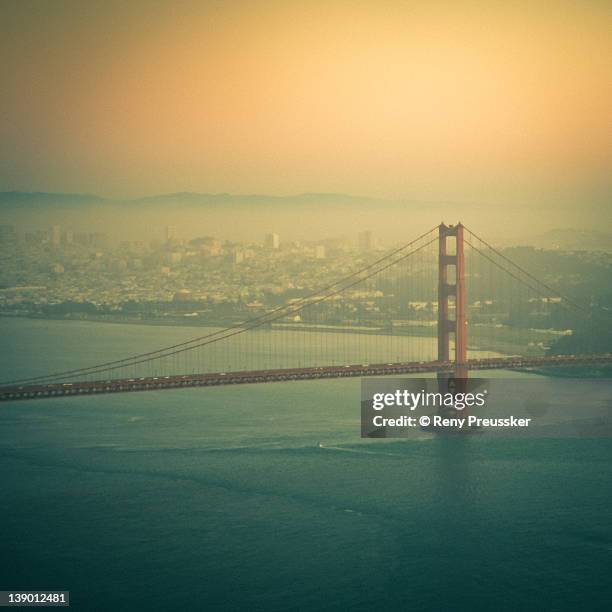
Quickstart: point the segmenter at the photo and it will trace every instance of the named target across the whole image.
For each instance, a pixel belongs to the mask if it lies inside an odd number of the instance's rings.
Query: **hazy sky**
[[[437,1],[407,2],[379,0],[343,2],[244,1],[55,1],[3,0],[0,4],[0,190],[76,191],[123,197],[178,191],[293,193],[308,191],[344,192],[389,197],[447,198],[500,201],[528,196],[571,201],[609,199],[612,149],[612,1]]]

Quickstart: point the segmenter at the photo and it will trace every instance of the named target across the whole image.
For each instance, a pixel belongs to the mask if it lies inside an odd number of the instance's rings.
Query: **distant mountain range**
[[[156,195],[131,199],[110,199],[91,194],[73,194],[34,192],[0,192],[0,207],[7,208],[26,208],[55,206],[60,207],[69,207],[90,204],[123,205],[166,205],[171,204],[187,206],[227,205],[272,204],[316,204],[352,205],[381,203],[392,204],[389,200],[335,193],[307,193],[285,196],[275,196],[260,194],[238,195],[226,193],[210,193],[182,192]]]

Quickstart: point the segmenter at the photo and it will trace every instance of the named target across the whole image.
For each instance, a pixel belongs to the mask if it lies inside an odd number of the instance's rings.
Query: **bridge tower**
[[[454,359],[456,379],[464,379],[468,377],[467,356],[467,330],[464,267],[464,226],[460,223],[453,226],[442,223],[439,227],[439,264],[438,287],[438,361],[450,362],[450,336],[454,335],[455,345],[455,352]],[[451,300],[454,300],[454,318],[451,318]],[[452,242],[448,244],[448,238],[455,238]]]

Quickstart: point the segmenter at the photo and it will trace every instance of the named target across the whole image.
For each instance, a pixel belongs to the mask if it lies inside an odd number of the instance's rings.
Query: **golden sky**
[[[387,197],[423,197],[493,199],[539,194],[548,197],[609,197],[612,143],[612,1],[438,1],[406,2],[383,0],[340,2],[247,1],[243,2],[3,0],[0,6],[0,190],[79,191],[119,197],[178,191],[253,193],[344,192]]]

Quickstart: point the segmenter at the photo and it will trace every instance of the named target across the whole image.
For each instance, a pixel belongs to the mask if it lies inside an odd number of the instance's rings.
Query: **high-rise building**
[[[165,229],[165,236],[166,242],[171,242],[177,239],[177,230],[176,226],[167,226]]]
[[[269,233],[271,234],[266,234],[264,243],[265,247],[271,249],[275,249],[273,250],[279,249],[280,243],[279,235],[276,233]]]
[[[315,258],[318,259],[325,259],[326,255],[326,250],[324,245],[317,245],[315,248]]]
[[[59,246],[61,242],[61,227],[58,225],[53,225],[51,229],[50,236],[50,241],[53,246]]]
[[[74,241],[74,234],[72,230],[66,230],[63,234],[63,240],[64,244],[72,244]]]

